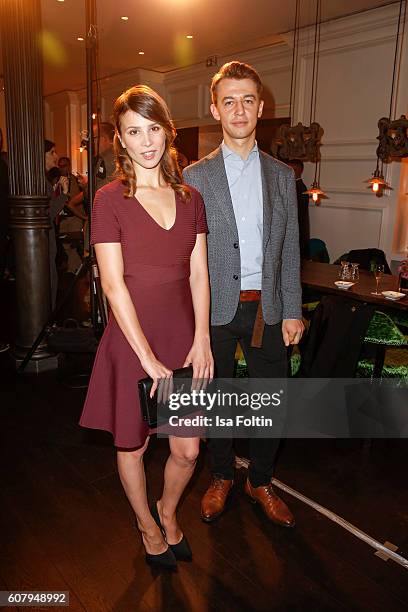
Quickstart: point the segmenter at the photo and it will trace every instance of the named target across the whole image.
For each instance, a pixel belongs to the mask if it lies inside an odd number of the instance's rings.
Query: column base
[[[31,359],[26,366],[23,373],[32,373],[39,374],[44,372],[58,369],[59,355],[50,355],[39,359]],[[15,366],[16,371],[24,360],[10,352],[10,358]]]

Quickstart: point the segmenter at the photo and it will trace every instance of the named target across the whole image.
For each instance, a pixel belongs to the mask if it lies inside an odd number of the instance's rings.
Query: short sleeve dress
[[[191,187],[192,198],[186,201],[176,192],[176,217],[173,226],[168,230],[164,229],[153,219],[136,199],[124,197],[124,186],[118,179],[101,188],[96,194],[92,216],[91,244],[121,242],[124,265],[124,279],[135,307],[143,331],[155,355],[161,362],[172,370],[182,366],[193,342],[195,323],[189,279],[190,273],[190,258],[198,234],[207,232],[204,203],[199,193]],[[142,419],[139,402],[137,382],[146,375],[137,356],[129,344],[111,312],[108,324],[99,345],[80,422],[81,427],[106,430],[113,434],[115,446],[123,448],[136,448],[143,445],[149,433],[148,425]]]

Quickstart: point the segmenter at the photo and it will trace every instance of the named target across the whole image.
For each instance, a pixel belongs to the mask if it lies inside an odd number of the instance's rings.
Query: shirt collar
[[[244,161],[238,154],[233,151],[225,144],[224,139],[221,144],[221,147],[224,160],[228,158],[229,157],[234,157],[240,160],[240,161]],[[246,161],[247,161],[253,156],[258,153],[258,146],[256,141],[255,141],[254,145],[250,152]]]

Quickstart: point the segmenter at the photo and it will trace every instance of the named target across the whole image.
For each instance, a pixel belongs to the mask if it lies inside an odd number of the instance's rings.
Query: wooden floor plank
[[[41,590],[56,591],[70,591],[70,610],[79,611],[85,610],[76,594],[71,589],[47,553],[46,547],[43,540],[36,538],[30,529],[18,515],[15,504],[0,491],[0,524],[7,525],[7,529],[2,533],[1,544],[1,574],[4,582],[2,588],[11,591],[37,591]]]

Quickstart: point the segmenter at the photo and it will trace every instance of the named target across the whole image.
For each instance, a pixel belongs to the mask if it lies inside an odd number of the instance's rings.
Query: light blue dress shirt
[[[221,147],[238,231],[241,266],[241,290],[262,289],[262,272],[263,254],[262,250],[263,240],[263,202],[261,168],[258,148],[256,142],[247,159],[243,160],[239,155],[229,149],[223,141]]]

